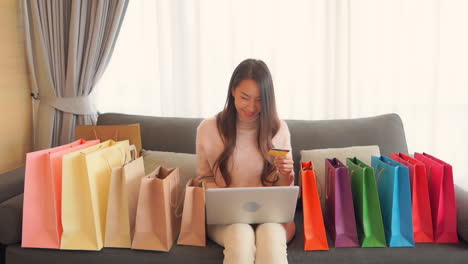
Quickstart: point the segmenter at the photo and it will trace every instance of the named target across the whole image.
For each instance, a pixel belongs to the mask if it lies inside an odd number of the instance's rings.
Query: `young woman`
[[[273,158],[266,153],[272,148],[291,149],[289,129],[284,121],[280,121],[277,114],[273,83],[270,71],[264,62],[260,60],[248,59],[240,63],[233,72],[230,82],[225,108],[213,118],[205,120],[200,124],[197,130],[196,149],[198,166],[197,170],[198,176],[214,177],[217,187],[239,187],[276,186],[294,185],[293,163],[291,151],[285,156]],[[287,242],[294,236],[295,226],[293,222],[285,224],[267,223],[253,226],[248,224],[216,225],[208,226],[208,236],[217,243],[224,247],[224,263],[287,263]]]

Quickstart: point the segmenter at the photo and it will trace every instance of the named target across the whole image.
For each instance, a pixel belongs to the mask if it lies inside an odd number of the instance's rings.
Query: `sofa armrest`
[[[0,244],[8,245],[20,242],[22,233],[22,222],[23,200],[23,193],[5,201],[0,203]]]
[[[23,193],[24,189],[25,167],[21,167],[14,170],[0,174],[0,203],[18,195]]]
[[[468,188],[464,188],[460,186],[456,185],[455,186],[456,201],[457,209],[457,226],[459,237],[466,243],[468,243]]]

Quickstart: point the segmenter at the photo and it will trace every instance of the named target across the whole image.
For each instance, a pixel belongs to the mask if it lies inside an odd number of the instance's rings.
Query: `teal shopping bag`
[[[374,168],[381,208],[385,234],[387,244],[391,247],[415,247],[412,220],[412,208],[410,184],[408,167],[385,156],[376,157],[372,156],[370,165]]]
[[[358,237],[362,247],[385,247],[386,245],[384,230],[379,199],[373,168],[354,157],[346,160],[351,180],[351,185]]]

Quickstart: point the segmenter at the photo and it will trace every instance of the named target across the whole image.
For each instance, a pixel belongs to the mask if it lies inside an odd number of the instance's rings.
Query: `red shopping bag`
[[[303,204],[304,236],[304,250],[308,251],[311,250],[329,250],[324,224],[320,201],[317,188],[314,168],[313,163],[310,161],[301,163],[302,199]]]
[[[414,237],[415,243],[426,242],[434,242],[432,218],[428,186],[427,173],[424,163],[402,153],[392,153],[390,158],[408,167],[410,176],[412,203],[413,227]]]
[[[452,166],[426,153],[415,153],[415,158],[425,164],[428,173],[429,193],[431,206],[432,220],[434,228],[434,240],[438,243],[458,243],[457,226],[457,217],[455,196],[453,178]]]

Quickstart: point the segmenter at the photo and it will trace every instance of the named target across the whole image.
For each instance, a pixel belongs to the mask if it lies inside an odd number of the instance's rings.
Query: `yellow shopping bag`
[[[108,194],[110,176],[112,167],[117,167],[122,166],[129,155],[128,148],[129,144],[128,140],[117,142],[110,140],[83,150],[65,155],[63,159],[62,208],[62,220],[63,230],[61,244],[61,249],[90,250],[98,250],[102,249],[104,236],[107,200]]]

